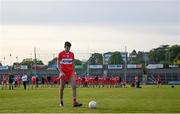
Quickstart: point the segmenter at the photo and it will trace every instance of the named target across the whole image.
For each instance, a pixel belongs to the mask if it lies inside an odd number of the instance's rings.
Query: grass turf
[[[3,113],[25,113],[23,112],[30,113],[49,113],[47,112],[56,113],[115,113],[126,112],[130,113],[134,112],[143,113],[169,113],[173,112],[180,113],[180,86],[175,86],[175,88],[171,88],[170,86],[163,86],[160,88],[156,88],[156,86],[144,86],[140,89],[128,87],[129,88],[77,88],[78,96],[78,100],[83,103],[83,107],[77,108],[72,107],[72,103],[71,96],[72,92],[70,88],[65,88],[64,95],[64,107],[58,107],[58,88],[39,88],[35,89],[23,90],[23,88],[15,88],[15,90],[0,90],[0,112]],[[97,103],[97,109],[88,109],[88,102],[94,99]]]

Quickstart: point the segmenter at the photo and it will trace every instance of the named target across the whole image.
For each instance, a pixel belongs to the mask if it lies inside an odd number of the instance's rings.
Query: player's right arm
[[[59,53],[57,60],[57,68],[59,72],[59,78],[63,77],[65,75],[61,68],[60,69],[60,64],[61,58]]]

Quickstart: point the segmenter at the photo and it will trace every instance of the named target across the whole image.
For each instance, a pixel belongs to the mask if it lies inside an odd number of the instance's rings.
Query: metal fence
[[[180,81],[180,68],[175,68],[171,69],[155,69],[147,70],[147,76],[145,80],[149,83],[153,83],[152,79],[157,77],[158,75],[160,76],[163,83],[168,83],[170,81]],[[143,70],[141,69],[129,69],[127,70],[126,79],[129,83],[130,82],[134,79],[135,75],[136,77],[137,75],[142,83],[144,80],[143,74]],[[4,74],[10,73],[12,74],[17,75],[22,75],[24,73],[28,74],[28,76],[31,76],[35,74],[35,71],[33,70],[1,70],[0,73],[0,80],[2,80],[3,73]],[[36,72],[37,76],[41,77],[44,76],[58,76],[58,71],[56,70],[37,70]],[[125,73],[124,69],[119,69],[121,70],[108,70],[107,72],[107,76],[113,77],[114,76],[119,76],[123,79],[124,79]],[[103,70],[97,69],[92,69],[94,70],[89,70],[89,75],[94,76],[103,76]],[[77,75],[82,76],[88,75],[87,74],[87,72],[83,70],[76,70]]]

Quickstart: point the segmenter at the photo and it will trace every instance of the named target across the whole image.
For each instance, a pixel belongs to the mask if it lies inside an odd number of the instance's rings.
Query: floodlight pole
[[[127,56],[126,51],[127,53],[127,47],[125,45],[125,66],[124,70],[125,68],[124,73],[124,80],[126,83],[127,78],[126,80],[127,74]]]
[[[37,72],[36,69],[37,71],[36,67],[37,67],[36,63],[37,65],[36,60],[36,48],[34,48],[34,52],[35,62],[35,76],[37,76]]]

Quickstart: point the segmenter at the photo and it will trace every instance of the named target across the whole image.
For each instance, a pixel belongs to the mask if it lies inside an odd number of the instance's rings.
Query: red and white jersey
[[[61,70],[65,73],[72,72],[74,71],[74,53],[70,52],[66,53],[67,52],[63,51],[59,53],[58,58],[59,66]]]
[[[138,82],[139,81],[139,77],[137,76],[135,76],[134,80],[135,78],[135,82]]]
[[[31,80],[34,82],[36,81],[36,76],[32,76]]]
[[[4,81],[8,81],[8,75],[4,75],[3,78]]]
[[[159,81],[161,81],[161,77],[158,75],[156,79],[157,83]]]

